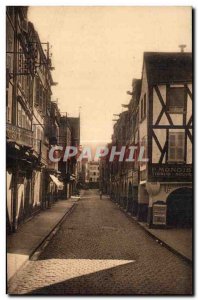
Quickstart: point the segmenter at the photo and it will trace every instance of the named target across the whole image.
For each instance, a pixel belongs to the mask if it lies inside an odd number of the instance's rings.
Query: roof
[[[192,53],[182,52],[169,53],[167,52],[144,52],[144,62],[146,66],[146,69],[148,81],[149,84],[165,83],[184,82],[192,82]]]
[[[141,88],[142,80],[140,79],[133,79],[132,84],[132,97],[129,103],[129,109],[131,110],[135,109],[136,106],[138,106],[141,90]]]

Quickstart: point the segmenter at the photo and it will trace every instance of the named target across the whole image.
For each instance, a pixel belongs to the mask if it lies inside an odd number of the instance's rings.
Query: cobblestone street
[[[191,266],[171,252],[154,241],[135,221],[128,217],[113,203],[107,197],[100,198],[97,190],[87,190],[72,213],[68,216],[55,236],[44,250],[36,261],[31,261],[21,270],[17,274],[13,280],[8,290],[9,294],[108,294],[192,294],[192,270]]]

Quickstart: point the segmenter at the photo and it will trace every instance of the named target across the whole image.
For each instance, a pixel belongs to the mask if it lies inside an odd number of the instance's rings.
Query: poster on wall
[[[154,204],[153,207],[153,225],[166,225],[167,206],[166,204]]]

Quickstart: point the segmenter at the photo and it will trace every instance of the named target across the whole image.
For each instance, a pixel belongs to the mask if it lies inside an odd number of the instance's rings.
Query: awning
[[[50,175],[50,177],[52,180],[56,185],[59,190],[62,190],[64,186],[62,182],[60,181],[59,180],[56,176],[52,175]]]

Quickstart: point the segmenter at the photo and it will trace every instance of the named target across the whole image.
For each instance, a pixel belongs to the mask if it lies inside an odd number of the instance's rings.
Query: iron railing
[[[6,134],[7,138],[16,143],[20,145],[26,146],[31,148],[32,146],[33,148],[33,132],[30,130],[23,128],[7,123],[6,126]]]

